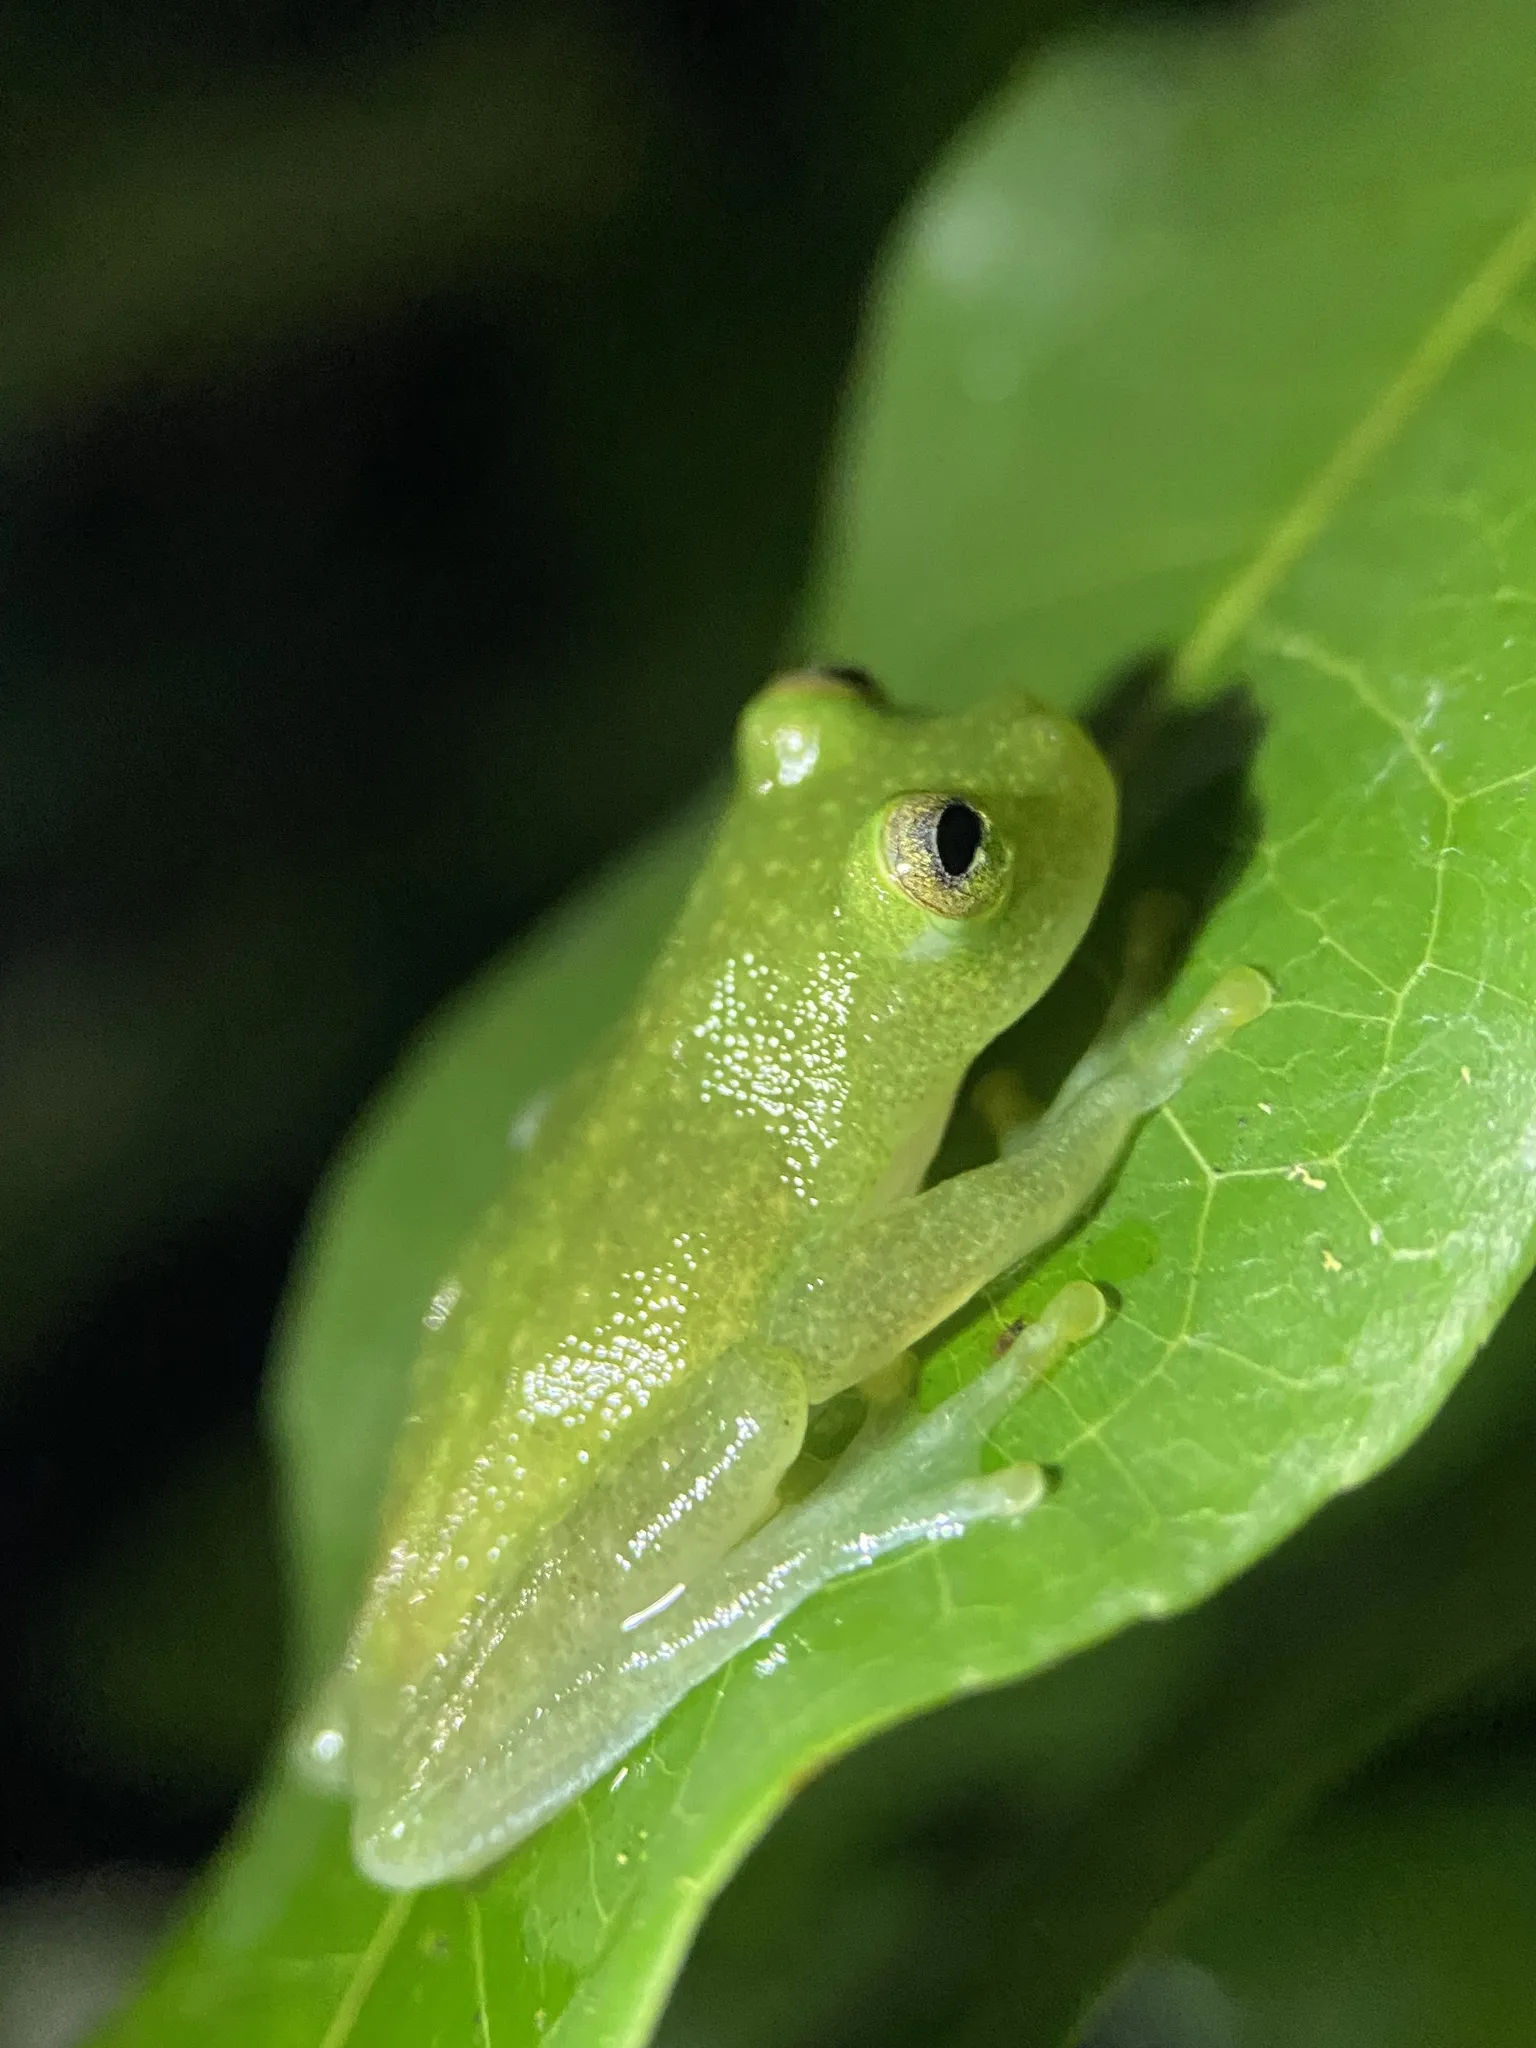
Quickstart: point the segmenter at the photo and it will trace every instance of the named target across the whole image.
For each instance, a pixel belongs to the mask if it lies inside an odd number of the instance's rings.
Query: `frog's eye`
[[[897,798],[886,811],[879,839],[884,872],[896,888],[925,909],[950,918],[970,918],[995,908],[1006,892],[1010,862],[1007,849],[984,812],[962,795],[922,792]]]

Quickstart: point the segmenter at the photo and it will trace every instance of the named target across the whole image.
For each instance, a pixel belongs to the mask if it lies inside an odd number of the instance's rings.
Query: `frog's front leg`
[[[1083,1075],[1073,1075],[1043,1118],[1016,1131],[997,1162],[956,1176],[826,1238],[783,1281],[761,1320],[763,1341],[796,1357],[812,1401],[824,1400],[906,1349],[998,1276],[1056,1239],[1104,1185],[1140,1120],[1172,1097],[1190,1073],[1238,1028],[1263,1013],[1271,1000],[1268,986],[1257,972],[1243,967],[1224,976],[1180,1025],[1156,1021],[1127,1033],[1113,1048],[1096,1048]]]

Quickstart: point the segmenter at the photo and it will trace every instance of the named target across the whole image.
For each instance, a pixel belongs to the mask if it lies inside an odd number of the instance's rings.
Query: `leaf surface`
[[[750,1859],[706,1923],[661,2030],[667,2048],[707,2037],[713,2048],[866,2048],[990,2048],[991,2043],[1071,2041],[1091,2007],[1088,2048],[1147,2036],[1207,2048],[1199,2017],[1211,2005],[1224,2017],[1208,2048],[1230,2048],[1262,2020],[1249,1996],[1266,1955],[1279,2002],[1324,2031],[1323,2010],[1345,2014],[1341,2039],[1354,2040],[1347,1954],[1373,1988],[1383,1981],[1363,1926],[1394,1887],[1427,1902],[1440,1880],[1435,1869],[1404,1873],[1385,1838],[1376,1872],[1356,1861],[1359,1896],[1332,1900],[1310,1929],[1284,1893],[1301,1894],[1312,1847],[1391,1778],[1382,1749],[1453,1773],[1469,1727],[1486,1774],[1490,1731],[1503,1731],[1521,1778],[1536,1642],[1529,1592],[1536,1561],[1536,1398],[1531,1375],[1536,1283],[1530,1282],[1431,1430],[1376,1483],[1335,1499],[1290,1540],[1208,1601],[1158,1626],[1126,1630],[1021,1686],[975,1696],[887,1732],[808,1788]],[[1453,1963],[1455,1941],[1482,1906],[1447,1890],[1435,2005],[1476,2011],[1483,1985]],[[1491,1839],[1490,1878],[1523,1823],[1512,1818]],[[1315,1827],[1306,1810],[1353,1773],[1364,1782],[1324,1803]],[[1418,1937],[1387,1930],[1381,1954],[1401,1957]],[[1381,2002],[1376,2017],[1411,2029],[1414,2014]],[[1315,1971],[1326,1974],[1327,1998],[1309,1997]]]
[[[1357,3],[1192,32],[1159,28],[1067,47],[988,114],[920,200],[886,270],[838,472],[814,640],[920,702],[959,703],[1006,680],[1079,704],[1130,663],[1167,651],[1187,701],[1243,678],[1265,722],[1251,790],[1261,827],[1179,976],[1178,1002],[1239,960],[1271,975],[1277,1006],[1145,1129],[1111,1195],[1062,1260],[1117,1280],[1123,1306],[1104,1333],[1009,1418],[1005,1449],[1058,1466],[1064,1483],[1032,1519],[898,1562],[825,1595],[683,1704],[619,1771],[480,1884],[388,1902],[349,1872],[342,1814],[275,1780],[116,2043],[605,2044],[644,2040],[706,1903],[804,1775],[877,1728],[958,1693],[1025,1675],[1125,1626],[1200,1601],[1421,1431],[1527,1271],[1536,1212],[1531,789],[1535,771],[1536,441],[1535,49],[1514,0],[1445,9]],[[620,1005],[696,854],[686,831],[498,976],[424,1045],[338,1176],[285,1344],[279,1415],[290,1460],[309,1670],[334,1646],[358,1575],[418,1305],[502,1169],[507,1122]],[[988,1302],[928,1364],[936,1384],[974,1369],[1027,1292]]]

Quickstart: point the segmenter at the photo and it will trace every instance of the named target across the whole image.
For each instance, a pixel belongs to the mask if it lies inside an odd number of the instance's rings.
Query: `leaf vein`
[[[400,1894],[391,1900],[366,1948],[358,1959],[353,1975],[345,1988],[320,2041],[319,2048],[341,2048],[349,2038],[380,1972],[408,1919],[415,1902],[415,1894]]]
[[[1505,303],[1536,260],[1536,200],[1532,203],[1428,328],[1395,378],[1346,434],[1312,480],[1273,527],[1248,565],[1220,592],[1177,655],[1172,669],[1176,688],[1199,682],[1253,619],[1276,586],[1327,525],[1334,512],[1377,459],[1409,422],[1469,345],[1504,313]]]

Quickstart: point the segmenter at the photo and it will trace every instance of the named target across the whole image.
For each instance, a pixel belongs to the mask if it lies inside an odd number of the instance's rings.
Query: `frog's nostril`
[[[941,865],[950,879],[959,880],[968,874],[980,848],[984,832],[984,822],[976,810],[964,801],[954,800],[945,804],[936,822],[934,844]]]

